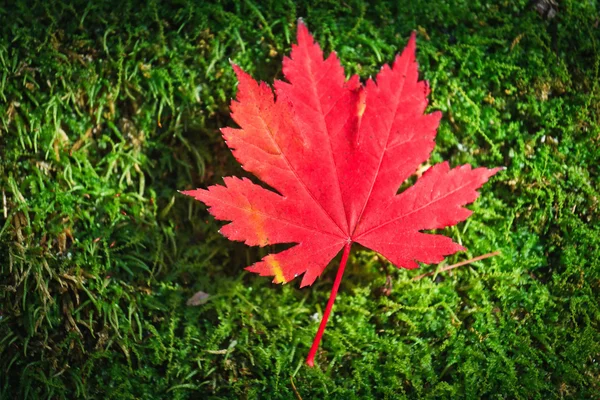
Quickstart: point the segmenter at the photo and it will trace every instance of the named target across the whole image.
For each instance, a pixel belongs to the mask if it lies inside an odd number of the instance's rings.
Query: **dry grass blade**
[[[427,276],[433,275],[437,273],[445,272],[471,263],[478,261],[495,256],[501,254],[500,250],[494,252],[488,253],[468,260],[464,261],[448,266],[442,268],[437,271],[430,272],[417,276],[412,279],[414,281],[419,280]]]
[[[290,380],[292,387],[293,390],[298,400],[302,400],[302,398],[297,389],[294,383],[293,376],[290,376]]]

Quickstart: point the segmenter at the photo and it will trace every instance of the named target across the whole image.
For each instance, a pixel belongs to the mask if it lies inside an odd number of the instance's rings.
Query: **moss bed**
[[[200,2],[60,1],[19,1],[0,7],[0,399],[61,399],[390,398],[597,398],[600,393],[600,7],[596,0],[533,1],[423,0],[406,2],[349,0],[340,2],[228,1],[212,4]],[[421,76],[431,83],[430,109],[444,112],[432,161],[508,167],[485,185],[468,222],[443,232],[470,249],[450,257],[439,266],[425,265],[417,271],[399,270],[364,249],[352,254],[314,369],[303,365],[336,272],[331,265],[312,288],[298,289],[298,282],[280,286],[242,269],[267,252],[225,240],[203,205],[177,193],[177,189],[188,189],[220,182],[223,175],[243,175],[219,136],[218,128],[231,124],[227,107],[237,85],[228,58],[269,84],[281,77],[281,60],[293,43],[297,18],[302,16],[327,53],[335,48],[347,71],[367,78],[403,48],[411,32],[416,29]],[[415,281],[416,275],[497,250],[501,255]],[[200,290],[211,295],[205,304],[190,307],[185,301]]]

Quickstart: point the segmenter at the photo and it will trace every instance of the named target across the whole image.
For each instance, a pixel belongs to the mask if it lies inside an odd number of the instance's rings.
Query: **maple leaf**
[[[384,65],[374,80],[370,78],[363,87],[357,75],[345,80],[344,71],[335,53],[324,59],[322,51],[303,23],[298,21],[297,44],[292,46],[291,56],[283,59],[283,73],[286,80],[274,82],[275,92],[265,83],[258,83],[237,66],[233,65],[239,81],[237,101],[231,101],[232,117],[240,128],[222,128],[222,135],[242,167],[276,190],[272,191],[243,178],[224,177],[225,185],[181,192],[204,202],[217,220],[232,221],[220,230],[223,235],[251,246],[263,246],[282,243],[294,243],[294,247],[268,256],[246,269],[264,276],[274,276],[274,283],[285,283],[302,274],[301,286],[311,285],[336,255],[343,249],[342,259],[322,321],[306,361],[311,366],[335,299],[352,244],[356,242],[381,254],[398,267],[417,268],[417,262],[435,263],[464,248],[447,237],[421,232],[454,225],[468,217],[472,211],[462,207],[478,198],[477,189],[500,169],[473,168],[469,164],[450,169],[447,161],[430,167],[409,189],[397,194],[399,187],[431,154],[441,113],[424,114],[429,88],[426,82],[418,80],[418,67],[415,57],[416,42],[414,32],[401,55],[397,56],[392,66]]]

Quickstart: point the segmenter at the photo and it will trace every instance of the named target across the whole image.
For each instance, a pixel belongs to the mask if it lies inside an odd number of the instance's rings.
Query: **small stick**
[[[441,268],[440,270],[431,272],[416,276],[412,280],[414,281],[419,280],[427,276],[430,276],[439,273],[454,269],[459,267],[465,265],[478,261],[495,256],[501,254],[500,250],[494,252],[488,253],[468,260],[464,261],[448,266]]]
[[[7,200],[6,195],[4,189],[2,190],[3,200],[3,210],[4,218],[7,219]]]
[[[303,400],[296,387],[294,383],[293,376],[290,376],[290,380],[291,382],[292,388],[295,394],[298,399],[299,400]]]

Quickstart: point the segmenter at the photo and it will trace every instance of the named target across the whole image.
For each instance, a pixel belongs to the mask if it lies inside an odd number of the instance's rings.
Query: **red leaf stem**
[[[328,320],[334,303],[336,298],[337,294],[347,262],[348,257],[350,252],[352,243],[351,242],[347,242],[344,248],[342,257],[327,305],[318,330],[308,355],[306,362],[310,367],[314,367],[314,359],[317,351]]]

